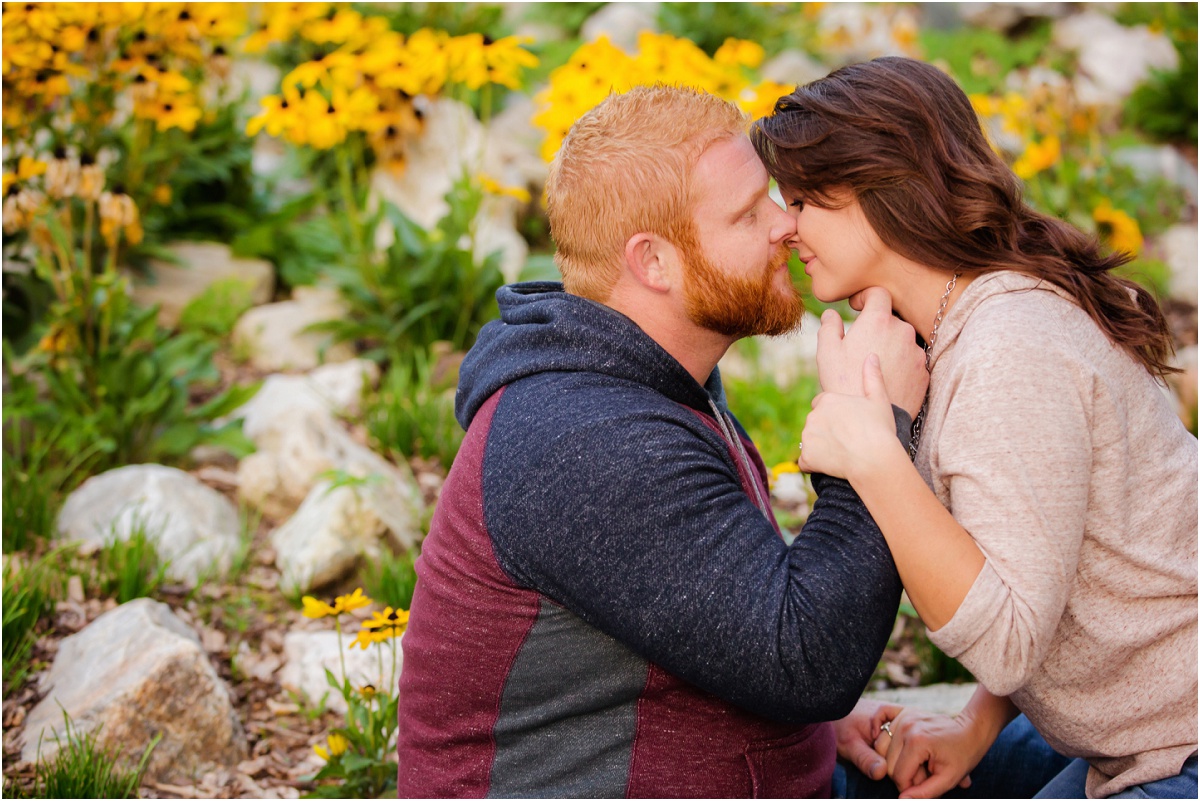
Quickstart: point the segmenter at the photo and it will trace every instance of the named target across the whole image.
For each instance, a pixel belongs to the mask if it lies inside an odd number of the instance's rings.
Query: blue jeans
[[[1198,789],[1197,774],[1197,756],[1192,756],[1184,765],[1179,775],[1130,787],[1119,793],[1108,797],[1118,799],[1159,799],[1196,798]],[[1034,797],[1055,799],[1072,798],[1084,798],[1088,763],[1082,759],[1075,759]]]
[[[1024,715],[1020,715],[1003,730],[985,756],[970,774],[972,782],[968,789],[956,788],[945,794],[944,798],[1031,798],[1070,764],[1071,760],[1058,754],[1049,746]],[[868,778],[852,765],[838,761],[833,780],[833,797],[838,798],[898,798],[898,790],[889,777],[876,781]]]

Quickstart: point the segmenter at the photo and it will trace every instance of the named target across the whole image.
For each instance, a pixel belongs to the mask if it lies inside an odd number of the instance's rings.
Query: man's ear
[[[665,292],[671,289],[679,272],[679,255],[676,247],[658,235],[648,233],[639,233],[632,236],[626,243],[625,252],[626,267],[637,281],[648,288],[660,292]]]

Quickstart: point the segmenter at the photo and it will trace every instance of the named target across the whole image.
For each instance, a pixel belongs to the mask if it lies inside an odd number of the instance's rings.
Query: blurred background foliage
[[[753,116],[768,114],[779,96],[843,63],[893,52],[923,58],[948,70],[968,93],[997,150],[1025,182],[1028,201],[1136,257],[1123,271],[1184,312],[1183,344],[1195,345],[1195,298],[1174,298],[1164,236],[1179,224],[1194,226],[1197,104],[1197,4],[1127,3],[1070,6],[1065,14],[1100,12],[1125,29],[1167,39],[1177,56],[1114,102],[1095,103],[1078,90],[1078,53],[1056,39],[1056,20],[1028,11],[977,22],[952,16],[958,4],[668,3],[634,5],[595,3],[291,3],[5,4],[3,12],[3,489],[6,694],[31,668],[29,647],[63,588],[48,556],[60,503],[81,481],[106,469],[144,461],[193,467],[196,446],[221,448],[236,460],[254,447],[227,415],[254,393],[262,376],[231,343],[236,322],[256,303],[245,283],[213,283],[170,323],[135,298],[131,287],[186,240],[221,242],[237,255],[270,263],[275,301],[309,285],[332,288],[346,311],[314,329],[380,366],[381,379],[366,392],[355,424],[374,450],[393,460],[448,470],[463,436],[452,415],[457,362],[496,311],[494,289],[509,279],[556,278],[537,170],[487,174],[481,148],[442,168],[443,189],[406,207],[380,188],[436,161],[417,162],[436,115],[456,114],[463,142],[486,141],[502,114],[523,124],[494,135],[545,168],[572,122],[610,91],[649,81],[684,82],[733,100]],[[811,370],[785,376],[764,366],[761,343],[742,342],[734,353],[752,368],[725,372],[729,401],[771,465],[787,467],[818,383]],[[88,592],[153,593],[160,564],[142,552],[107,556]],[[412,554],[401,554],[371,575],[372,594],[398,606],[411,596]],[[514,270],[487,228],[497,208],[506,209],[524,252]],[[921,682],[962,677],[954,665],[918,642]],[[1142,163],[1173,154],[1192,168],[1191,189]],[[807,277],[793,258],[793,279],[807,293]]]

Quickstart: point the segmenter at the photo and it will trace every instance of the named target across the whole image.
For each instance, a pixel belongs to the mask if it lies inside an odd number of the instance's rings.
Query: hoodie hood
[[[501,318],[486,324],[462,365],[456,400],[456,417],[465,430],[481,406],[498,390],[525,377],[546,372],[592,372],[644,385],[681,404],[711,414],[710,399],[724,411],[725,402],[718,372],[715,368],[705,387],[700,386],[681,364],[626,316],[604,305],[565,292],[560,282],[530,282],[503,286],[496,292]]]

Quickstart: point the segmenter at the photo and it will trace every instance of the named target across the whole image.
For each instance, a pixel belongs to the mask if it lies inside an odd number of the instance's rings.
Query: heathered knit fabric
[[[930,638],[947,653],[957,658],[993,693],[1010,696],[1058,752],[1089,759],[1088,796],[1105,797],[1132,785],[1176,774],[1197,745],[1197,443],[1181,424],[1163,393],[1144,368],[1108,341],[1091,319],[1057,287],[1016,273],[997,272],[972,281],[945,319],[934,347],[930,402],[917,466],[943,502],[978,543],[987,563],[954,617]]]
[[[735,425],[752,463],[745,466],[713,417],[710,398],[725,406],[716,372],[704,388],[637,326],[611,309],[564,293],[556,283],[506,286],[498,294],[502,319],[486,326],[461,371],[457,413],[468,434],[444,487],[420,560],[400,683],[399,780],[401,796],[820,796],[828,793],[835,748],[829,722],[850,711],[877,664],[894,621],[901,586],[885,542],[847,482],[814,476],[819,499],[791,547],[784,544],[771,513],[755,507],[753,481],[766,496],[766,471],[752,444]]]

